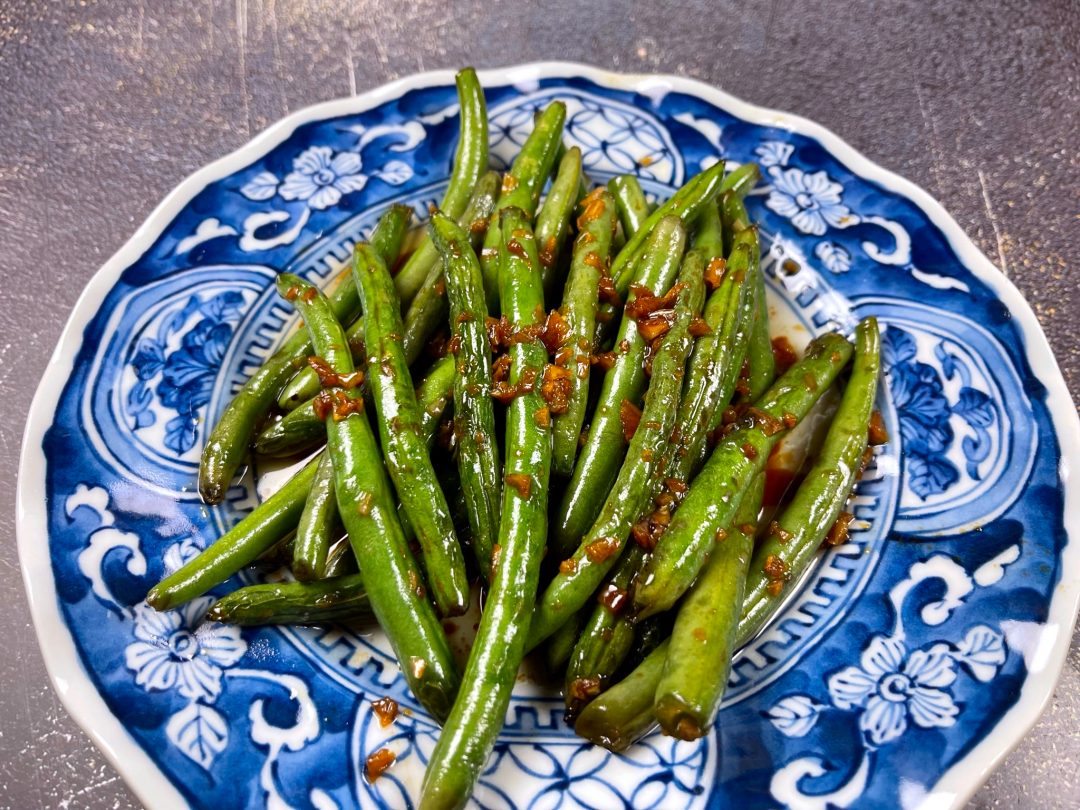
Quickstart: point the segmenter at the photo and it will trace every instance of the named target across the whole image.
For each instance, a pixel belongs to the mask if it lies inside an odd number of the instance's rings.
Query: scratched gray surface
[[[1080,10],[1076,2],[923,2],[852,4],[838,0],[648,3],[631,10],[609,0],[537,2],[528,7],[486,0],[457,3],[333,0],[220,4],[147,0],[136,4],[0,0],[0,265],[6,275],[0,310],[0,378],[8,417],[0,421],[0,564],[5,575],[0,582],[0,808],[128,808],[137,806],[119,778],[61,707],[46,679],[21,586],[14,542],[14,488],[22,425],[37,378],[83,285],[171,188],[191,172],[232,150],[278,118],[307,104],[365,90],[416,71],[472,64],[481,67],[541,59],[570,59],[627,71],[664,71],[700,78],[753,102],[798,113],[825,124],[871,158],[926,188],[1028,297],[1049,336],[1075,401],[1080,397],[1080,350],[1072,327],[1080,314],[1080,283],[1067,272],[1080,258]],[[1080,807],[1080,647],[1075,636],[1063,679],[1039,724],[977,794],[971,807]]]

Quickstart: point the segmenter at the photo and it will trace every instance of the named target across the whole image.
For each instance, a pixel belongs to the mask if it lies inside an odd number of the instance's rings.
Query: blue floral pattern
[[[129,412],[134,418],[133,430],[152,426],[157,419],[150,406],[155,392],[162,404],[177,414],[166,424],[164,444],[178,455],[183,455],[195,445],[203,410],[209,400],[224,352],[230,341],[244,303],[243,295],[235,292],[225,292],[204,300],[195,295],[166,322],[158,335],[140,340],[130,361],[138,380],[126,396]],[[169,347],[178,333],[182,333],[179,347],[170,351]],[[183,332],[192,316],[200,316],[193,326]],[[150,384],[159,379],[156,389]]]
[[[964,384],[955,402],[950,402],[945,393],[942,376],[947,380],[968,374],[963,361],[948,352],[942,342],[934,348],[942,369],[918,360],[916,342],[908,332],[891,325],[886,328],[883,341],[883,360],[889,371],[890,391],[898,414],[910,488],[923,499],[946,490],[960,478],[960,472],[947,455],[955,440],[955,433],[950,421],[954,415],[961,417],[974,431],[974,436],[964,437],[962,450],[966,460],[966,474],[975,481],[980,479],[980,464],[988,458],[990,444],[988,430],[997,420],[995,407],[988,394]]]

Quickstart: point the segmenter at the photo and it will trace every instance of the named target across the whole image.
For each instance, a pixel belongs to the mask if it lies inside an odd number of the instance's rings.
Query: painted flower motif
[[[158,612],[144,603],[134,607],[135,641],[126,648],[125,657],[126,666],[135,673],[135,683],[149,691],[164,691],[174,689],[190,700],[215,700],[221,691],[222,670],[236,663],[246,653],[247,645],[236,626],[201,622],[204,614],[214,600],[210,597],[201,597],[174,611]]]
[[[776,166],[786,166],[795,149],[792,144],[780,141],[766,141],[754,150],[758,158],[758,164],[765,168]]]
[[[850,666],[829,677],[828,688],[834,705],[841,709],[863,709],[858,723],[872,744],[879,746],[899,738],[906,730],[910,721],[923,728],[946,727],[953,725],[959,710],[944,687],[950,686],[957,676],[948,644],[936,644],[927,650],[916,650],[909,655],[902,640],[897,637],[876,636],[863,653],[858,666]]]
[[[766,201],[766,206],[782,216],[789,218],[801,232],[820,236],[824,234],[829,226],[840,227],[850,223],[851,211],[841,203],[842,186],[832,181],[824,171],[808,174],[797,168],[782,169],[773,165],[769,170],[773,187]]]
[[[321,210],[337,204],[343,194],[361,190],[367,182],[367,176],[361,173],[362,161],[358,153],[350,152],[340,152],[335,155],[329,146],[316,146],[306,150],[295,159],[293,165],[294,171],[287,175],[277,191],[285,200],[305,200],[311,208]]]

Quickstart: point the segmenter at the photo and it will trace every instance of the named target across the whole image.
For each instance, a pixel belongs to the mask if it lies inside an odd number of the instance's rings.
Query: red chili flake
[[[588,224],[603,215],[606,207],[603,198],[600,196],[593,197],[591,192],[582,202],[583,210],[576,223],[580,229],[584,229]]]
[[[513,487],[521,498],[528,498],[531,492],[532,478],[530,475],[522,473],[512,473],[506,475],[504,479],[507,485]]]
[[[691,336],[696,338],[706,335],[711,334],[713,330],[704,319],[697,316],[694,316],[691,321],[688,330]]]
[[[747,442],[742,445],[741,449],[744,455],[748,460],[753,461],[758,457],[758,453],[753,444]]]
[[[575,358],[576,352],[572,345],[564,345],[555,352],[553,358],[553,362],[557,365],[563,367],[569,366],[571,360]],[[586,355],[586,362],[589,360]]]
[[[560,573],[567,576],[573,575],[577,570],[577,561],[573,558],[567,558],[560,562],[559,567]]]
[[[620,405],[620,422],[625,440],[629,443],[636,431],[641,417],[642,411],[634,403],[624,399]]]
[[[612,368],[616,359],[614,352],[604,352],[590,356],[590,361],[592,364],[600,366],[601,369],[606,371]]]
[[[544,328],[543,324],[536,324],[528,326],[524,326],[516,329],[508,336],[507,345],[510,346],[525,343],[530,343],[538,339],[543,332]]]
[[[785,412],[782,417],[782,421],[787,429],[793,429],[798,423],[798,417],[794,414],[790,412]]]
[[[770,437],[785,430],[785,425],[783,421],[774,417],[769,413],[753,407],[749,407],[746,412],[752,421],[751,424],[762,429],[765,435]]]
[[[662,296],[655,296],[648,288],[641,285],[633,285],[631,289],[635,297],[625,306],[625,314],[635,320],[639,320],[659,310],[668,310],[673,308],[678,297],[686,285],[679,283],[674,285]]]
[[[618,539],[613,537],[604,537],[590,543],[585,547],[585,555],[591,562],[599,564],[605,561],[614,554],[618,553],[620,547],[620,543]]]
[[[769,523],[768,532],[770,535],[775,537],[782,543],[787,543],[794,537],[793,533],[782,528],[778,522],[775,520]]]
[[[363,413],[364,407],[364,403],[363,398],[359,396],[351,397],[346,395],[344,391],[336,390],[334,394],[333,418],[335,422],[340,422],[352,415]]]
[[[763,572],[770,581],[783,583],[789,579],[790,575],[790,570],[788,564],[777,555],[769,554],[766,558],[763,568]]]
[[[871,446],[877,446],[885,444],[889,441],[889,436],[880,411],[875,409],[871,415],[868,427],[868,441]]]
[[[367,781],[371,784],[376,780],[394,763],[396,756],[393,751],[387,748],[381,748],[366,758],[365,769]]]
[[[304,302],[309,303],[313,301],[318,295],[318,290],[313,287],[308,287],[303,293],[301,297]]]
[[[626,590],[619,588],[612,583],[608,583],[597,595],[597,601],[615,615],[620,614],[626,606],[628,601],[628,593]]]
[[[656,540],[652,534],[648,518],[636,522],[631,529],[631,533],[636,543],[645,550],[650,552],[655,549]]]
[[[296,300],[300,293],[300,288],[294,285],[289,287],[284,296],[287,300],[291,302]]]
[[[512,191],[518,187],[518,179],[511,174],[508,173],[503,176],[502,183],[502,192],[506,193]]]
[[[508,253],[524,260],[528,260],[528,255],[525,248],[517,238],[513,237],[506,243],[506,249]]]
[[[335,387],[339,385],[339,377],[337,373],[329,363],[324,359],[316,355],[312,355],[307,358],[307,365],[314,371],[318,377],[322,387]]]
[[[491,397],[502,404],[507,405],[519,394],[519,387],[510,385],[506,380],[494,382],[491,391]]]
[[[728,533],[725,528],[721,528],[716,531],[715,536],[715,541],[718,543],[722,542],[727,539]]]
[[[629,352],[630,348],[630,343],[628,339],[624,339],[619,342],[618,347],[620,353],[625,354]]]
[[[485,317],[485,325],[492,353],[496,353],[502,348],[508,345],[509,336],[512,331],[512,327],[507,317],[505,315],[498,319],[489,316]]]
[[[586,701],[596,696],[600,693],[601,685],[600,679],[596,677],[581,677],[572,680],[568,688],[571,698],[577,701]]]
[[[600,277],[598,281],[598,301],[609,303],[616,307],[621,305],[622,301],[614,282],[610,276],[605,274]],[[586,260],[593,267],[592,263],[588,261],[588,256]]]
[[[389,697],[383,697],[371,702],[372,709],[379,721],[381,727],[385,728],[390,726],[396,719],[399,713],[399,705],[395,700]]]
[[[553,364],[547,364],[544,369],[541,387],[541,394],[550,407],[552,413],[559,414],[568,410],[570,398],[573,392],[573,378],[570,370]]]
[[[556,249],[557,245],[555,236],[553,235],[547,238],[539,251],[538,257],[540,264],[545,267],[550,268],[554,264],[556,256]]]
[[[771,339],[772,351],[776,368],[776,374],[780,375],[787,371],[798,360],[798,356],[789,339],[785,336],[779,336]]]
[[[539,337],[551,355],[557,352],[569,333],[569,326],[559,310],[553,309],[547,316],[542,330]]]
[[[484,233],[487,229],[489,225],[489,218],[483,217],[478,217],[471,222],[469,226],[469,230],[472,235],[478,235]]]
[[[316,417],[324,422],[333,410],[333,396],[330,390],[324,389],[317,394],[313,401],[313,409]]]
[[[704,271],[704,282],[709,290],[715,290],[721,283],[726,272],[726,262],[724,258],[717,257],[710,260]]]
[[[548,428],[551,423],[551,409],[548,407],[540,407],[534,414],[534,421],[537,426],[543,428]]]
[[[806,372],[803,377],[804,384],[806,385],[807,390],[813,392],[819,387],[816,379],[811,372]]]
[[[670,329],[674,322],[676,315],[673,309],[655,310],[648,315],[637,320],[637,330],[646,341],[656,341],[665,335]]]
[[[849,538],[849,525],[853,521],[855,516],[851,513],[845,511],[840,513],[836,521],[830,529],[826,537],[826,544],[831,547],[841,545],[847,542]]]
[[[493,380],[496,382],[505,382],[508,378],[511,365],[511,359],[508,354],[503,354],[495,358],[492,365]]]

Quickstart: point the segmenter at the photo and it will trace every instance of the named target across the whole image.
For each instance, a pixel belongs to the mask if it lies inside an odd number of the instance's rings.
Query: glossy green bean
[[[726,256],[722,225],[718,202],[714,199],[703,206],[701,211],[694,223],[693,247],[699,250],[711,261]]]
[[[655,693],[655,715],[665,733],[683,740],[699,739],[711,728],[729,675],[746,580],[764,488],[764,475],[759,473],[753,479],[723,540],[719,541],[697,580],[680,603],[672,630],[663,673]]]
[[[582,537],[572,556],[561,564],[559,571],[548,585],[534,612],[529,633],[530,648],[539,643],[584,605],[616,562],[633,524],[647,509],[651,497],[657,488],[657,474],[675,420],[682,383],[682,374],[693,340],[689,325],[700,310],[703,296],[702,255],[692,251],[686,257],[679,274],[673,321],[653,355],[651,380],[640,419],[616,478],[594,523]]]
[[[754,408],[713,451],[705,465],[698,474],[647,564],[633,599],[639,619],[669,609],[686,591],[697,577],[715,544],[717,531],[730,523],[752,478],[762,471],[772,448],[793,424],[802,419],[833,381],[851,356],[852,345],[840,335],[826,334],[812,342],[804,358],[794,365],[755,403]]]
[[[725,276],[706,304],[702,318],[711,331],[698,338],[691,356],[675,428],[669,449],[666,477],[689,483],[700,468],[708,449],[708,435],[733,396],[745,353],[753,321],[752,277],[748,276],[751,253],[748,245],[737,243],[729,256]]]
[[[451,171],[450,180],[439,207],[447,216],[456,219],[465,211],[471,194],[481,176],[488,168],[489,137],[486,105],[483,90],[473,68],[467,68],[460,71],[455,78],[460,108],[459,137]],[[425,233],[413,253],[395,276],[395,286],[403,303],[408,305],[418,293],[431,271],[438,263],[438,254]]]
[[[572,147],[560,158],[556,174],[536,218],[535,235],[540,258],[542,278],[545,294],[549,297],[557,277],[557,271],[564,244],[569,234],[574,210],[578,201],[583,176],[582,171],[581,152],[578,147]]]
[[[431,592],[439,612],[444,616],[461,615],[468,606],[469,588],[463,554],[454,530],[449,507],[437,479],[420,426],[420,412],[401,341],[402,325],[400,306],[389,270],[370,246],[361,245],[357,247],[354,271],[365,315],[365,341],[369,382],[376,407],[378,429],[385,463],[401,504],[415,532]]]
[[[446,718],[460,682],[445,633],[425,593],[422,574],[410,550],[398,518],[392,487],[383,467],[380,448],[365,414],[341,412],[326,420],[328,445],[335,469],[335,490],[341,516],[356,558],[362,561],[361,576],[373,613],[386,634],[412,692],[437,720]],[[298,306],[316,351],[338,375],[347,376],[354,370],[344,331],[334,318],[320,291],[295,277],[284,274],[278,278],[278,290]],[[331,391],[355,404],[360,395],[335,387]]]
[[[588,607],[580,611],[549,638],[545,647],[544,656],[547,670],[551,675],[564,670],[569,660],[587,616]]]
[[[283,582],[252,585],[240,588],[223,597],[213,604],[206,614],[206,620],[248,626],[271,625],[324,624],[368,618],[372,615],[368,599],[363,589],[362,575],[353,574],[347,576],[313,582]]]
[[[631,237],[640,230],[650,214],[651,208],[636,177],[632,175],[620,175],[609,181],[607,187],[615,202],[620,223],[627,238]]]
[[[539,414],[547,414],[547,404],[536,387],[517,396],[507,408],[506,445],[506,472],[498,547],[485,606],[463,680],[461,693],[431,755],[422,790],[420,810],[464,807],[505,718],[516,676],[523,657],[530,608],[535,598],[547,527],[547,491],[551,449],[550,422]],[[503,210],[500,221],[506,260],[499,273],[502,310],[517,330],[538,327],[543,321],[543,295],[537,250],[527,214],[516,207]],[[547,360],[546,348],[537,340],[519,342],[510,347],[510,381],[513,386],[523,378],[538,378]]]
[[[321,454],[315,476],[298,525],[293,547],[292,572],[297,579],[303,581],[324,579],[327,556],[330,546],[337,535],[339,522],[336,497],[334,490],[334,471],[330,454]]]
[[[430,226],[433,241],[442,258],[454,340],[458,343],[454,392],[454,430],[458,441],[457,466],[468,516],[474,554],[485,579],[490,572],[492,552],[498,531],[500,515],[499,495],[501,484],[499,449],[495,428],[494,406],[490,394],[492,386],[492,359],[485,321],[486,309],[482,271],[465,231],[439,212],[432,214]]]
[[[856,330],[856,347],[851,376],[816,461],[790,502],[777,520],[772,523],[754,554],[749,573],[738,634],[740,644],[753,636],[778,606],[809,565],[850,495],[860,468],[860,458],[867,445],[867,427],[873,410],[880,370],[880,339],[876,318],[870,317],[860,322]]]
[[[613,261],[610,273],[620,294],[625,296],[636,276],[635,266],[648,238],[660,222],[668,217],[678,217],[684,226],[689,226],[696,218],[703,207],[717,195],[723,178],[724,164],[720,161],[690,180],[648,216],[640,228],[627,238],[626,243]]]
[[[624,751],[655,728],[654,701],[655,687],[661,677],[670,644],[666,640],[659,645],[625,678],[608,689],[584,708],[575,723],[575,730],[578,735],[596,744],[616,752]]]
[[[634,642],[634,626],[624,611],[629,590],[644,561],[645,552],[638,544],[632,543],[624,551],[615,567],[598,592],[599,597],[580,630],[567,667],[564,691],[567,722],[571,722],[588,702],[605,689],[628,655]]]
[[[723,219],[725,231],[730,232],[732,240],[738,240],[752,233],[753,237],[750,241],[751,251],[751,265],[747,275],[753,279],[754,303],[754,320],[746,351],[746,355],[749,374],[745,382],[746,388],[744,399],[752,402],[770,385],[775,375],[775,359],[772,349],[766,288],[763,270],[760,265],[760,245],[755,228],[751,227],[745,206],[737,193],[728,193],[723,198]]]
[[[513,206],[525,212],[530,222],[535,214],[541,193],[554,165],[559,150],[566,113],[565,103],[557,101],[547,106],[535,120],[534,127],[503,179],[502,191],[496,207],[497,213]],[[480,256],[488,308],[491,314],[497,314],[500,297],[499,270],[503,262],[504,251],[499,228],[488,228]]]
[[[326,438],[325,420],[319,416],[314,397],[276,421],[270,424],[259,434],[254,445],[257,453],[271,457],[285,457],[298,455],[309,452],[325,444]],[[440,418],[448,403],[453,381],[453,359],[442,358],[434,364],[418,389],[416,394],[421,411],[420,428],[426,442],[430,445]],[[361,389],[366,392],[368,383],[365,379]]]
[[[614,365],[605,373],[586,441],[581,450],[563,498],[553,538],[553,548],[563,557],[576,547],[599,513],[618,473],[627,445],[620,416],[623,400],[637,404],[645,387],[644,355],[646,341],[639,335],[635,319],[624,315],[617,335]],[[660,295],[670,286],[678,270],[685,244],[686,231],[678,217],[669,217],[660,221],[645,245],[646,249],[635,275],[636,283]]]
[[[409,306],[404,319],[403,345],[406,358],[410,365],[418,359],[425,345],[438,328],[446,323],[448,308],[443,264],[436,245],[432,241],[429,233],[424,237],[436,256],[436,260],[431,266],[423,285]],[[499,193],[500,177],[497,172],[491,171],[484,174],[477,183],[475,190],[464,213],[456,219],[467,234],[473,248],[479,248],[485,236]]]
[[[257,559],[272,546],[296,528],[318,466],[318,460],[313,460],[276,492],[197,556],[153,587],[145,598],[151,607],[162,611],[171,609],[205,593]]]
[[[567,332],[556,353],[556,360],[566,358],[566,367],[573,369],[566,411],[555,415],[553,433],[553,470],[564,477],[570,477],[577,456],[581,431],[586,417],[590,378],[592,343],[595,331],[599,281],[610,259],[616,212],[611,194],[601,188],[591,193],[583,201],[577,222],[579,234],[574,243],[570,270],[567,279],[560,311],[565,321]]]
[[[257,369],[227,406],[207,438],[200,461],[199,480],[200,494],[208,504],[218,503],[223,499],[237,469],[247,454],[252,437],[271,409],[282,388],[303,365],[312,349],[308,335],[302,330],[289,338],[275,354]],[[372,235],[373,243],[391,262],[396,259],[407,227],[412,215],[411,209],[404,206],[392,206],[382,217]],[[359,298],[348,271],[342,273],[330,298],[330,305],[338,318],[354,318],[359,310]]]

